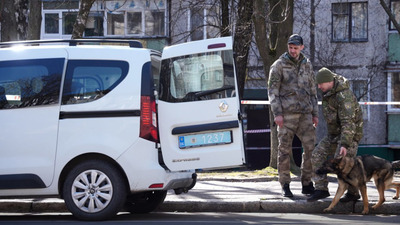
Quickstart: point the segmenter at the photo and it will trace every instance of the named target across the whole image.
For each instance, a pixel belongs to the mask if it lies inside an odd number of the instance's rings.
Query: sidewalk
[[[193,189],[186,194],[178,195],[168,194],[164,203],[160,206],[159,211],[164,211],[195,212],[199,211],[204,212],[258,212],[281,213],[323,213],[323,209],[327,208],[332,201],[338,185],[336,179],[332,177],[329,184],[330,197],[314,202],[310,203],[305,200],[309,197],[301,193],[301,183],[298,178],[293,178],[290,186],[294,196],[292,199],[281,197],[281,187],[278,181],[272,178],[244,179],[212,179],[200,180]],[[395,193],[395,189],[385,190],[385,203],[375,211],[371,208],[378,200],[378,193],[373,182],[368,182],[368,193],[370,209],[370,214],[400,214],[400,200],[392,200]],[[361,213],[363,209],[361,198],[355,205],[353,202],[345,203],[338,203],[331,213]]]
[[[307,197],[301,193],[301,184],[297,177],[292,178],[290,186],[295,198],[290,199],[281,197],[281,188],[275,177],[245,178],[214,178],[200,178],[195,187],[186,194],[176,195],[171,190],[168,194],[164,202],[157,211],[172,212],[258,212],[281,213],[313,213],[318,214],[323,213],[323,209],[329,205],[336,191],[337,185],[336,178],[330,178],[329,189],[331,196],[325,199],[310,203],[306,201]],[[59,199],[47,198],[49,199],[26,199],[22,200],[8,199],[0,199],[0,212],[38,213],[47,212],[67,212],[64,202]],[[393,200],[392,197],[395,193],[395,189],[385,190],[385,197],[386,201],[381,207],[376,210],[372,210],[371,206],[377,202],[378,198],[378,193],[373,182],[367,183],[370,208],[370,214],[400,214],[400,200]],[[331,213],[352,213],[360,214],[362,210],[362,202],[360,199],[354,206],[353,203],[339,203]]]

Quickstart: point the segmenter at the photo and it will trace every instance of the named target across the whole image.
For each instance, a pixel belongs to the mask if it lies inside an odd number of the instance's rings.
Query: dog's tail
[[[396,161],[393,161],[392,164],[392,168],[397,169],[399,169],[400,167],[400,160]]]

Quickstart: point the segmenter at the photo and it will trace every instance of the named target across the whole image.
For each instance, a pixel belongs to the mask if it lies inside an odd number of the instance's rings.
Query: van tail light
[[[140,129],[140,137],[157,143],[159,142],[158,135],[157,124],[156,109],[156,105],[154,97],[148,96],[141,96],[141,108]]]

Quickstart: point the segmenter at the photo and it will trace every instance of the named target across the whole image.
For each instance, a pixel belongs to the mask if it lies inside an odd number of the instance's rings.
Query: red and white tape
[[[392,102],[359,102],[360,105],[400,105],[400,102],[396,101]],[[270,104],[270,102],[265,100],[241,100],[241,104],[247,104],[262,105],[266,105]],[[318,103],[320,105],[322,104],[320,100]]]

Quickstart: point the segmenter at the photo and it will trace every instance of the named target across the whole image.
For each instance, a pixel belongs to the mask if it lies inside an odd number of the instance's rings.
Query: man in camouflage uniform
[[[363,135],[363,118],[362,111],[354,94],[349,88],[349,82],[342,76],[332,73],[328,68],[323,68],[317,72],[316,81],[317,79],[318,87],[323,93],[322,106],[323,110],[323,114],[327,123],[328,134],[321,140],[312,153],[312,160],[314,172],[320,168],[322,164],[329,157],[336,156],[340,154],[352,157],[356,156],[359,142]],[[313,179],[315,183],[315,192],[307,201],[312,202],[329,196],[327,175],[322,175],[314,174]],[[349,187],[348,191],[345,196],[339,201],[344,202],[353,201],[360,198],[358,191],[355,187]]]
[[[302,194],[314,194],[314,188],[311,180],[312,174],[311,155],[315,145],[315,128],[318,123],[318,111],[315,80],[313,69],[310,61],[301,52],[304,47],[302,37],[294,33],[288,40],[288,52],[284,53],[280,58],[273,63],[270,70],[268,84],[268,94],[275,122],[278,126],[278,165],[279,181],[282,187],[282,196],[287,197],[294,197],[289,186],[291,180],[290,175],[290,153],[294,136],[297,135],[302,143],[303,149],[301,170]]]

